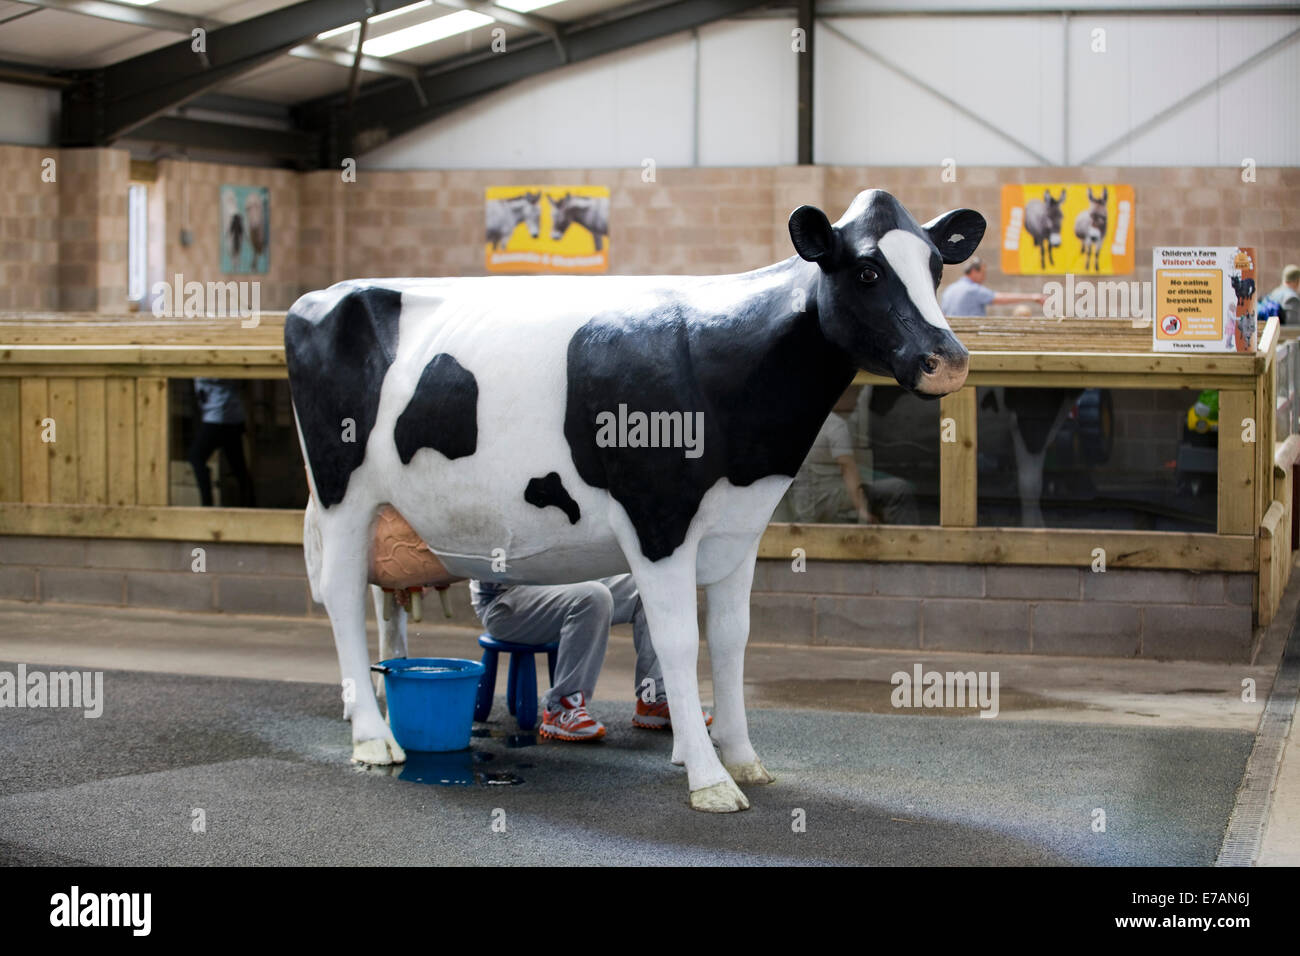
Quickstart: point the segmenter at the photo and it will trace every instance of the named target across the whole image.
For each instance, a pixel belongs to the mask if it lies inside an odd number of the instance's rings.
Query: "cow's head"
[[[944,263],[957,264],[972,256],[987,226],[982,215],[969,209],[952,210],[922,227],[893,196],[878,189],[859,193],[842,218],[833,226],[821,210],[805,204],[791,214],[789,226],[794,247],[801,257],[821,267],[816,300],[822,332],[863,370],[893,376],[903,387],[921,396],[936,397],[958,390],[967,379],[969,352],[954,336],[935,296]]]
[[[547,193],[547,199],[551,209],[551,236],[553,240],[560,240],[572,221],[571,194],[567,193],[559,199]]]

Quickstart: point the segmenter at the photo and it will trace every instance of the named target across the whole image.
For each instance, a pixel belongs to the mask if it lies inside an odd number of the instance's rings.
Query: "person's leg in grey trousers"
[[[606,584],[595,581],[568,585],[548,586],[516,586],[503,593],[480,612],[480,618],[487,631],[500,640],[525,644],[542,644],[559,639],[554,685],[542,700],[542,706],[556,709],[559,698],[581,691],[590,700],[603,663],[614,607],[614,600]]]
[[[648,696],[647,703],[667,699],[660,666],[651,642],[645,616],[634,579],[630,573],[601,579],[611,594],[613,601],[612,624],[619,624],[631,622],[633,627],[634,646],[636,651],[635,694],[643,700]],[[646,683],[647,679],[653,682],[653,690]]]

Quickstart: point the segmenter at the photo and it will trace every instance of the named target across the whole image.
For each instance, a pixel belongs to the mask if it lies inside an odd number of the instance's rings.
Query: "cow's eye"
[[[869,284],[875,282],[879,277],[878,273],[870,267],[862,269],[858,277],[861,282]]]

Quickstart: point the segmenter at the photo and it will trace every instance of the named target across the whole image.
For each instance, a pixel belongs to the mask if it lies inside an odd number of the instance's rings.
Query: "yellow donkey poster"
[[[609,189],[605,186],[535,186],[488,186],[485,197],[486,269],[495,273],[603,273],[608,271],[609,253]]]
[[[1113,275],[1133,273],[1135,269],[1134,227],[1135,221],[1134,189],[1130,186],[1110,183],[1033,183],[1004,185],[1002,192],[1002,245],[1001,262],[1003,273],[1028,275],[1039,274]]]

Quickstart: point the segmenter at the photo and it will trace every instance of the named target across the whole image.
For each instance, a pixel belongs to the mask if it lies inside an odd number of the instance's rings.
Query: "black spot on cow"
[[[396,421],[394,439],[402,464],[408,464],[419,449],[427,447],[436,450],[450,460],[475,454],[477,440],[477,420],[478,388],[475,376],[461,365],[450,354],[438,353],[428,362],[406,407]]]
[[[814,306],[792,313],[787,292],[775,291],[740,300],[735,311],[724,316],[703,314],[666,293],[657,311],[637,316],[615,313],[595,317],[572,335],[567,352],[567,402],[564,431],[579,477],[592,486],[607,489],[628,513],[646,557],[653,561],[669,556],[681,544],[706,492],[724,477],[739,487],[773,475],[795,476],[833,404],[851,382],[855,370],[847,355],[823,337]],[[616,411],[623,402],[630,412],[703,413],[703,445],[700,457],[687,457],[682,447],[602,447],[597,444],[597,414]]]
[[[351,473],[363,463],[366,445],[376,419],[382,382],[396,355],[401,305],[401,292],[377,287],[356,287],[344,292],[326,312],[311,319],[296,310],[312,298],[336,294],[328,290],[302,298],[286,316],[284,343],[292,397],[320,505],[326,509],[344,499]],[[343,441],[345,418],[355,421],[354,441]]]
[[[580,518],[580,508],[564,487],[558,473],[550,472],[543,478],[534,478],[529,481],[524,492],[524,501],[539,508],[554,506],[562,510],[569,519],[570,524],[576,524]]]

